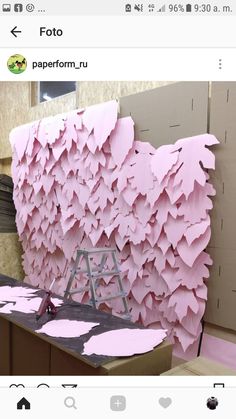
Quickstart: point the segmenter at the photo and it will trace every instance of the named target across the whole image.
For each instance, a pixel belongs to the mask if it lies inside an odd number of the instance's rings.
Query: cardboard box
[[[228,182],[218,181],[216,183],[215,179],[212,179],[212,183],[213,183],[216,190],[216,195],[212,199],[213,204],[213,208],[210,213],[211,221],[211,238],[209,246],[214,247],[225,249],[232,249],[236,250],[236,225],[235,221],[236,211],[236,185],[232,185],[232,187],[230,187]]]
[[[236,233],[236,223],[232,223],[230,217],[234,214],[236,214],[236,204],[234,203],[227,212],[228,213],[224,212],[223,208],[219,207],[215,207],[211,214],[211,239],[209,245],[210,247],[217,248],[224,250],[230,249],[236,251],[236,239],[235,241]]]
[[[213,265],[210,269],[210,277],[207,282],[208,288],[208,298],[204,320],[210,323],[218,325],[236,331],[236,254],[235,250],[227,250],[219,248],[208,248],[207,250],[213,260]]]
[[[70,351],[66,348],[60,348],[50,339],[42,339],[38,334],[32,333],[19,325],[12,322],[8,319],[1,315],[0,318],[0,336],[1,340],[0,353],[0,375],[78,375],[159,375],[163,372],[171,369],[172,353],[172,344],[166,340],[151,351],[140,355],[136,355],[124,358],[122,357],[108,362],[96,367],[93,366],[81,359],[75,351]],[[37,362],[35,362],[35,354],[37,351]]]
[[[174,142],[178,139],[201,134],[207,132],[208,98],[208,88],[209,84],[206,82],[180,82],[125,97],[120,98],[120,116],[122,117],[131,115],[135,123],[135,135],[137,140],[148,141],[155,147]]]
[[[236,376],[236,371],[226,367],[223,365],[209,360],[203,357],[198,357],[188,362],[174,368],[160,375],[185,376]]]
[[[236,164],[236,82],[214,82],[211,86],[211,98],[209,112],[209,123],[210,133],[214,134],[221,143],[211,149],[216,155],[216,170],[209,172],[211,180],[216,190],[216,195],[213,199],[213,209],[211,212],[211,219],[212,235],[208,250],[213,258],[213,266],[211,269],[211,275],[208,284],[208,301],[205,316],[205,320],[216,325],[231,329],[236,331],[236,287],[236,281],[235,277],[236,267]]]
[[[142,355],[137,355],[132,357],[120,359],[110,362],[104,365],[100,368],[102,376],[103,375],[159,375],[163,372],[171,368],[172,354],[172,345],[168,341],[164,341],[161,345],[158,346],[152,351]]]
[[[210,118],[210,132],[218,137],[217,138],[226,144],[236,146],[236,139],[235,135],[236,129],[236,120],[235,116],[236,104],[236,82],[213,82],[211,88],[211,95]]]

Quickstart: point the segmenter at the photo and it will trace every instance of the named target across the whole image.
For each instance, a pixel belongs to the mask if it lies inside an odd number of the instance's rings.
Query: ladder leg
[[[92,271],[89,260],[89,256],[88,253],[85,257],[86,264],[87,268],[87,272],[89,281],[90,290],[91,294],[91,298],[92,304],[94,308],[98,308],[96,306],[96,294],[94,284],[93,282]]]
[[[98,267],[98,272],[102,272],[102,271],[107,260],[107,255],[103,254],[101,260],[101,261]]]
[[[115,253],[113,251],[112,253],[112,258],[114,263],[114,267],[117,272],[118,272],[117,275],[118,282],[120,291],[123,292],[124,292],[123,286],[120,274],[119,273],[119,267],[117,262]],[[129,310],[127,302],[127,299],[125,295],[123,298],[122,296],[123,306],[124,304],[125,314],[129,316],[130,316]]]
[[[76,259],[74,263],[73,267],[71,271],[71,274],[69,279],[67,285],[64,295],[64,299],[69,299],[70,295],[70,291],[72,284],[73,281],[76,274],[76,273],[81,256],[81,255],[80,251],[77,251],[77,254]]]

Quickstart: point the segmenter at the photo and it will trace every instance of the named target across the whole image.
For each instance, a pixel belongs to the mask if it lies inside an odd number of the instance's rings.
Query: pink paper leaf
[[[188,244],[190,246],[194,240],[200,236],[205,233],[206,229],[210,226],[210,218],[208,215],[207,218],[199,223],[197,223],[187,228],[185,234],[184,234]]]
[[[15,149],[19,160],[22,160],[23,157],[28,144],[30,131],[29,130],[29,125],[24,125],[19,128],[13,129],[10,134],[10,142],[13,150]]]
[[[210,257],[207,253],[203,252],[197,257],[192,267],[190,267],[184,263],[180,256],[176,257],[175,268],[178,268],[174,275],[176,281],[180,281],[181,285],[185,286],[189,289],[194,289],[203,284],[203,278],[209,278],[209,271],[206,265],[212,265],[212,261]]]
[[[210,239],[211,233],[210,227],[208,227],[204,234],[200,235],[199,238],[195,239],[192,243],[190,247],[184,237],[177,245],[177,249],[182,259],[188,266],[192,267],[195,261],[202,251],[206,248],[208,244]]]
[[[174,248],[176,248],[178,242],[180,241],[184,234],[186,230],[188,224],[184,221],[183,217],[177,217],[175,220],[172,216],[168,215],[168,217],[167,221],[164,226],[164,230],[167,236],[167,238]]]
[[[179,159],[182,164],[175,178],[175,185],[179,184],[181,180],[183,191],[187,199],[193,190],[195,181],[202,186],[204,186],[206,182],[206,176],[203,169],[200,165],[202,162],[203,167],[209,169],[215,169],[215,158],[213,154],[210,150],[205,146],[219,143],[213,135],[206,134],[204,135],[187,138],[177,141],[174,147],[175,150],[180,150]]]
[[[128,172],[128,176],[132,179],[130,179],[131,187],[136,190],[143,195],[147,195],[146,194],[148,190],[153,188],[153,184],[154,180],[150,167],[151,157],[149,154],[144,154],[140,153],[135,155],[134,161]],[[145,177],[144,175],[145,172]]]
[[[100,150],[115,126],[117,121],[118,103],[115,101],[109,101],[111,102],[106,102],[102,104],[91,106],[86,109],[82,116],[83,123],[90,134],[94,129],[94,135],[98,146]]]
[[[185,289],[181,287],[174,291],[174,293],[170,296],[169,300],[168,307],[174,307],[177,315],[180,321],[185,317],[187,313],[188,307],[196,314],[197,313],[199,309],[199,305],[197,300],[192,291]]]
[[[179,156],[179,153],[175,151],[175,149],[174,145],[165,145],[158,148],[155,153],[151,160],[151,169],[153,173],[156,177],[160,185],[166,175],[171,169],[177,161]]]
[[[118,330],[114,330],[106,332],[96,336],[92,336],[89,341],[84,344],[84,350],[83,354],[89,355],[94,354],[110,356],[131,356],[131,355],[143,353],[151,351],[154,347],[158,345],[165,339],[166,335],[166,330],[136,329],[122,329]]]
[[[176,336],[181,344],[182,347],[185,353],[189,346],[195,342],[196,338],[197,337],[193,335],[188,332],[180,325],[176,325],[174,328],[174,331]]]
[[[52,320],[41,327],[41,328],[35,331],[38,333],[44,333],[50,336],[68,338],[79,337],[82,335],[89,333],[91,329],[99,325],[99,323],[95,323],[79,321],[73,320],[62,319],[58,320]]]
[[[213,207],[211,199],[207,196],[215,196],[215,191],[212,185],[208,183],[206,183],[205,187],[202,187],[196,183],[194,191],[190,194],[187,200],[181,200],[178,210],[178,215],[183,216],[185,221],[189,221],[193,224],[198,222],[202,219],[205,219],[209,210]]]
[[[109,141],[111,149],[111,153],[114,160],[118,167],[121,167],[130,149],[132,148],[134,140],[134,123],[131,117],[124,117],[126,118],[121,118],[117,120],[116,128],[112,132],[110,136],[110,140]]]

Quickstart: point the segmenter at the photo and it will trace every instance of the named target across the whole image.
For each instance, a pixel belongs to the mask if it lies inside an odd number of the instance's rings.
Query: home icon
[[[24,410],[29,410],[30,408],[30,403],[27,399],[23,397],[17,404],[17,409],[19,410],[26,409]]]

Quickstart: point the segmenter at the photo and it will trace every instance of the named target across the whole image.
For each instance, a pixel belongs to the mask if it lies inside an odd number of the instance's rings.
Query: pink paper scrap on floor
[[[132,355],[145,353],[151,351],[165,339],[167,335],[167,330],[151,329],[130,329],[122,329],[109,331],[101,334],[91,337],[89,341],[84,344],[84,355],[90,355],[92,354],[108,356],[132,356]]]
[[[99,323],[95,323],[80,321],[63,319],[61,320],[53,320],[47,323],[40,329],[36,330],[37,333],[44,333],[48,335],[49,336],[55,337],[72,338],[79,337],[82,335],[86,334],[93,328],[99,325]]]

